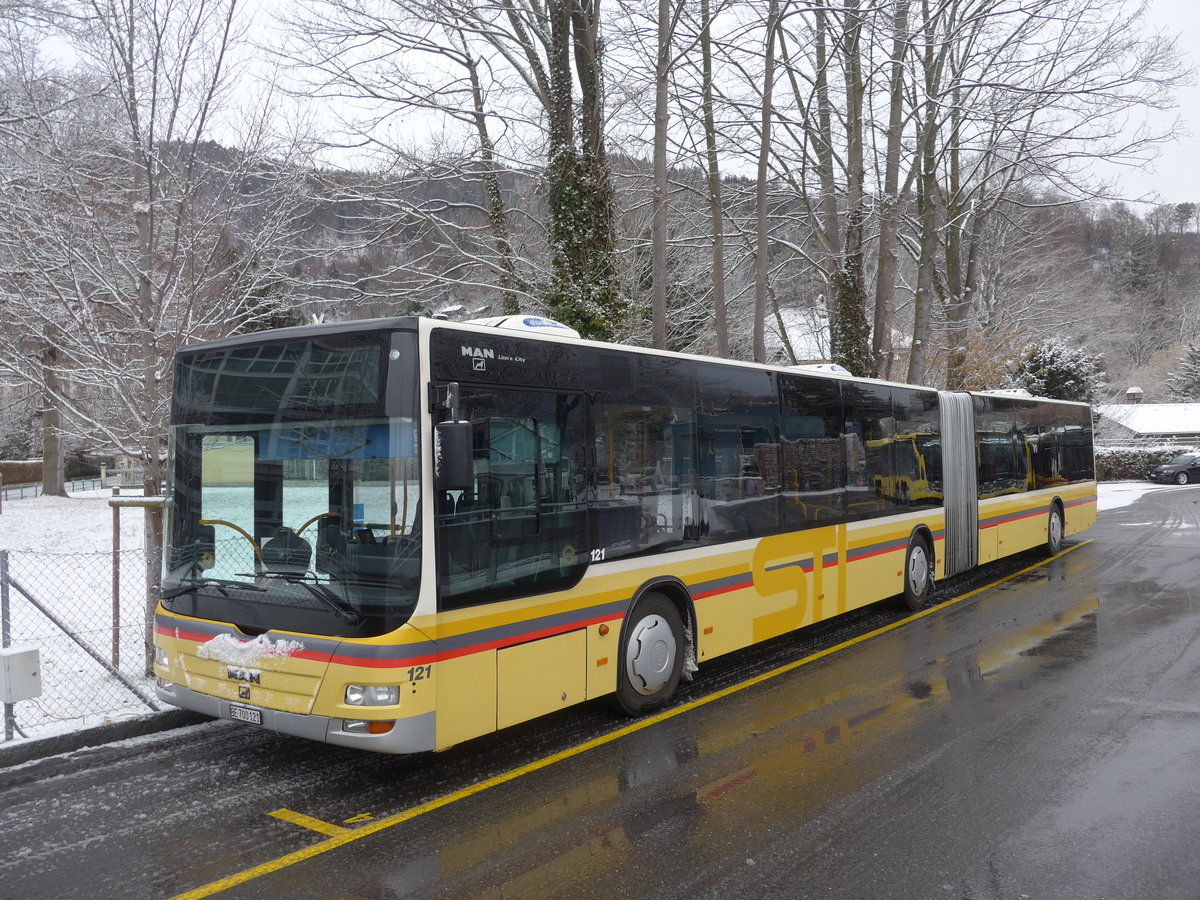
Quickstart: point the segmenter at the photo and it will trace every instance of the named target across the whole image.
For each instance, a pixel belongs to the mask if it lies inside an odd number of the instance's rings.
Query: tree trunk
[[[486,202],[489,225],[502,273],[499,279],[502,312],[507,315],[515,315],[521,312],[520,295],[517,291],[525,292],[528,288],[518,276],[510,237],[507,213],[499,176],[495,161],[495,148],[487,126],[487,118],[482,87],[479,79],[478,68],[474,57],[467,54],[464,48],[471,88],[475,128],[480,144],[480,156],[483,167],[483,188]]]
[[[962,248],[965,244],[966,259],[962,275],[957,277],[946,310],[948,341],[950,345],[946,370],[946,387],[952,390],[966,390],[969,373],[969,363],[964,342],[968,319],[976,298],[978,277],[978,240],[983,224],[984,214],[978,206],[970,215],[968,226],[958,236],[954,259],[956,263],[961,259]],[[950,262],[948,253],[948,267]]]
[[[615,248],[615,202],[606,157],[603,132],[602,43],[599,34],[599,0],[551,0],[546,6],[551,28],[549,56],[550,104],[546,111],[549,122],[549,160],[546,173],[548,210],[548,233],[554,277],[546,299],[557,319],[579,330],[583,336],[604,340],[613,339],[625,311],[619,288]],[[574,147],[574,107],[572,97],[571,64],[572,50],[581,93],[580,122],[581,152]]]
[[[657,31],[658,43],[655,73],[655,93],[653,169],[652,268],[652,346],[657,349],[667,349],[667,284],[668,276],[667,245],[667,193],[668,185],[666,156],[667,134],[669,122],[668,91],[671,40],[670,25],[670,0],[658,0],[658,14]]]
[[[707,183],[712,235],[712,276],[714,307],[714,325],[718,356],[726,358],[730,356],[725,287],[724,258],[724,221],[719,164],[717,152],[713,91],[710,0],[701,0],[702,99],[707,168]]]
[[[923,384],[927,376],[928,351],[931,340],[936,258],[938,240],[936,152],[935,148],[938,131],[937,116],[937,99],[940,82],[940,60],[935,49],[934,24],[926,1],[923,13],[925,23],[924,48],[922,63],[926,101],[923,121],[919,130],[919,174],[917,178],[917,210],[919,241],[917,281],[914,297],[914,316],[907,379],[910,383]]]
[[[42,424],[43,428],[42,441],[43,445],[42,494],[48,496],[66,497],[65,462],[62,444],[62,421],[58,396],[60,388],[57,370],[57,351],[50,346],[42,350],[43,394]]]
[[[768,7],[759,151],[756,185],[756,230],[755,311],[753,325],[752,349],[754,362],[766,362],[765,335],[765,319],[768,301],[769,254],[768,181],[771,137],[772,93],[775,70],[775,48],[779,17],[779,0],[770,0]]]
[[[836,324],[831,331],[831,359],[857,375],[868,375],[874,372],[867,319],[863,256],[865,209],[865,177],[863,119],[864,91],[861,56],[862,17],[856,0],[845,0],[845,20],[842,47],[846,87],[846,144],[847,152],[846,191],[846,231],[841,257],[835,274]]]
[[[907,378],[908,383],[923,384],[927,378],[928,351],[932,336],[932,319],[936,258],[938,236],[937,203],[934,195],[937,189],[932,148],[932,141],[928,141],[919,182],[917,207],[920,233],[920,246],[916,289],[914,299],[914,320]],[[927,123],[927,127],[932,128],[932,123]]]
[[[839,263],[840,238],[841,234],[837,195],[838,189],[834,171],[835,165],[832,104],[829,93],[828,72],[831,63],[830,48],[830,22],[822,1],[815,7],[814,46],[816,65],[814,88],[817,112],[817,129],[808,136],[813,143],[817,162],[816,166],[821,187],[820,208],[821,227],[817,230],[826,262],[824,274],[827,306],[831,340],[833,331],[837,326],[837,298],[836,275]]]
[[[893,302],[898,266],[899,177],[903,132],[904,62],[909,44],[908,33],[909,0],[896,0],[893,21],[893,43],[891,61],[889,121],[886,136],[884,186],[880,202],[877,268],[872,346],[875,376],[890,379],[894,355],[892,336],[892,322]]]

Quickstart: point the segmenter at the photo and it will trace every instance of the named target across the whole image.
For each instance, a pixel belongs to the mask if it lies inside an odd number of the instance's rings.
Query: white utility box
[[[42,693],[40,669],[40,653],[38,648],[26,646],[14,646],[0,650],[0,702],[13,703],[38,697]]]

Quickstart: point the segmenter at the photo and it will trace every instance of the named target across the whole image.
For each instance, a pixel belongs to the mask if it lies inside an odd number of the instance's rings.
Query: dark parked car
[[[1194,480],[1200,481],[1200,453],[1188,453],[1177,456],[1167,463],[1154,467],[1149,471],[1148,476],[1152,481],[1184,485]]]

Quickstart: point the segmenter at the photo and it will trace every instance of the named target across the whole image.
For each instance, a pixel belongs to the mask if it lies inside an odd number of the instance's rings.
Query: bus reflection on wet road
[[[1015,736],[987,727],[1026,703],[1020,695],[1092,658],[1097,644],[1098,593],[1089,587],[1067,605],[1015,604],[1011,595],[1043,593],[1050,580],[1075,579],[1087,560],[1077,556],[1051,564],[1076,569],[1074,575],[1040,570],[978,602],[965,617],[977,619],[988,606],[1007,620],[965,646],[957,636],[960,613],[950,610],[771,681],[581,756],[344,849],[334,876],[327,864],[312,862],[271,878],[272,890],[312,892],[314,885],[358,896],[484,895],[501,897],[717,894],[721,885],[743,897],[749,883],[784,897],[790,884],[810,883],[814,867],[833,867],[840,856],[862,854],[858,829],[891,822],[897,837],[922,843],[945,826],[928,822],[926,779],[938,783],[933,795],[950,805],[956,792],[976,793],[980,758],[994,771],[993,756],[1011,754],[1004,741]],[[854,872],[844,889],[871,893]]]
[[[0,895],[29,897],[597,897],[1112,898],[1195,898],[1200,858],[1191,845],[1200,830],[1200,688],[1200,487],[1161,490],[1110,513],[1065,555],[902,624],[891,614],[831,639],[849,644],[798,666],[789,662],[812,651],[811,631],[706,665],[674,711],[630,725],[594,703],[438,753],[409,758],[378,757],[223,722],[0,772]],[[984,585],[974,582],[943,588],[942,600]],[[1038,562],[1029,557],[1006,564],[1004,575]],[[864,640],[862,631],[896,623]]]

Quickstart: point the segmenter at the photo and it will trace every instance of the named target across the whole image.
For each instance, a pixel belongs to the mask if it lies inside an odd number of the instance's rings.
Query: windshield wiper
[[[296,584],[304,588],[314,597],[323,603],[341,619],[351,625],[359,625],[364,619],[359,612],[345,603],[333,593],[315,581],[312,576],[282,573],[262,572],[255,576],[245,576],[282,580],[292,584]]]
[[[267,590],[254,584],[248,584],[241,582],[223,579],[206,579],[194,579],[176,588],[166,589],[161,592],[162,599],[167,600],[186,594],[195,593],[199,588],[208,587],[216,588],[226,599],[231,596],[225,587],[234,587],[239,589],[260,592]]]

